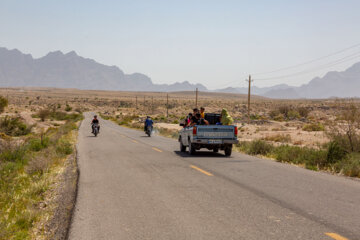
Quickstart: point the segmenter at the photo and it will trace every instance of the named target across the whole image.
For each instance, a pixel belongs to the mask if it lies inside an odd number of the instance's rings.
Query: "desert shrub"
[[[286,143],[291,142],[291,138],[290,134],[277,134],[275,135],[267,136],[262,140],[270,141]]]
[[[50,111],[47,109],[44,109],[40,110],[37,114],[37,115],[41,120],[42,121],[44,122],[50,115]]]
[[[308,124],[305,124],[302,129],[305,131],[324,131],[325,129],[323,124],[319,123],[312,123]]]
[[[246,153],[253,155],[259,155],[257,154],[264,155],[265,155],[271,152],[273,148],[273,146],[272,145],[265,142],[265,141],[260,140],[256,140],[251,142],[247,150],[246,149]]]
[[[325,167],[327,164],[327,151],[319,149],[314,149],[303,147],[284,145],[274,148],[273,154],[276,160],[282,162],[286,162],[298,164],[304,164],[308,168],[314,170]]]
[[[290,110],[287,114],[287,118],[291,120],[298,119],[300,118],[300,115],[298,111],[294,110]]]
[[[278,111],[286,118],[288,118],[288,114],[291,109],[290,106],[286,105],[283,105],[278,107]]]
[[[335,163],[344,159],[347,153],[345,149],[337,142],[335,141],[333,141],[328,144],[327,153],[327,162],[330,163]]]
[[[72,153],[73,152],[73,148],[71,143],[67,140],[63,139],[60,139],[57,144],[56,148],[56,152],[59,154],[64,155],[68,155]]]
[[[306,118],[308,117],[308,115],[310,112],[309,108],[304,107],[301,107],[297,108],[297,110],[301,117]]]
[[[130,123],[135,119],[139,117],[140,116],[134,115],[124,115],[126,116],[122,116],[119,123],[121,125],[126,125]]]
[[[28,149],[36,152],[41,150],[49,146],[50,139],[48,138],[50,137],[44,137],[41,141],[41,138],[36,138],[29,140]]]
[[[31,131],[31,127],[29,127],[18,118],[12,118],[7,116],[1,119],[0,120],[0,132],[2,132],[10,136],[20,136],[29,134]]]
[[[276,160],[282,162],[286,162],[303,163],[303,161],[301,158],[301,152],[302,152],[300,147],[294,147],[287,145],[283,145],[276,148],[275,148],[273,152]]]
[[[354,105],[350,105],[348,108],[343,111],[340,120],[343,121],[339,124],[336,122],[329,127],[328,135],[331,140],[336,142],[344,149],[349,153],[354,152],[360,152],[360,112],[359,108]]]
[[[280,114],[282,114],[278,111],[280,110],[271,110],[269,113],[269,117],[273,119]]]
[[[30,160],[28,164],[25,168],[25,171],[29,174],[35,174],[37,173],[42,174],[47,170],[50,165],[50,160],[48,156],[44,156],[40,155],[42,156],[35,156],[32,158]]]
[[[5,109],[8,105],[8,101],[5,97],[1,96],[0,97],[0,113],[3,113]]]
[[[282,121],[286,120],[285,119],[283,114],[280,114],[276,116],[273,118],[273,120],[282,122]]]
[[[52,120],[57,120],[61,121],[66,119],[67,115],[67,113],[60,111],[53,111],[55,112],[51,112],[51,116],[50,116]]]
[[[179,124],[179,121],[177,120],[175,120],[171,123],[175,124]]]
[[[342,172],[344,175],[352,177],[360,177],[360,154],[358,153],[354,153],[347,155],[343,160],[335,164],[335,168],[337,172]]]
[[[6,147],[8,148],[2,148],[0,154],[0,162],[23,162],[26,151],[25,147],[22,145],[12,145],[10,144]]]
[[[78,113],[71,113],[69,114],[65,112],[59,111],[53,111],[55,112],[51,112],[50,116],[52,120],[56,120],[61,121],[68,120],[77,121],[82,120],[83,117],[82,114]]]
[[[66,104],[65,111],[69,112],[70,110],[71,112],[72,108],[70,105]]]
[[[159,134],[164,136],[169,137],[176,139],[180,138],[179,137],[178,131],[170,129],[164,128],[156,128],[156,129],[159,133]]]

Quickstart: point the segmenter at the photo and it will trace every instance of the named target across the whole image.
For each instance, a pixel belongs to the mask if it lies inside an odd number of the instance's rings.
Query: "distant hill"
[[[322,78],[317,77],[311,80],[310,82],[299,87],[294,87],[283,84],[270,87],[260,88],[256,86],[252,87],[252,93],[255,94],[271,98],[287,99],[306,98],[324,98],[339,97],[343,98],[360,97],[360,61],[341,73],[335,71],[329,72]],[[247,93],[247,88],[227,88],[225,89],[215,90],[220,92],[237,93]]]
[[[202,91],[208,90],[202,84],[192,84],[186,81],[181,83],[167,84],[154,84],[149,77],[141,73],[125,74],[122,70],[115,66],[109,66],[98,63],[96,61],[78,56],[74,51],[64,54],[60,51],[52,52],[41,58],[35,59],[29,54],[24,54],[17,49],[11,50],[4,48],[0,48],[0,87],[45,87],[72,88],[94,90],[109,90],[132,91],[188,91],[197,88]]]

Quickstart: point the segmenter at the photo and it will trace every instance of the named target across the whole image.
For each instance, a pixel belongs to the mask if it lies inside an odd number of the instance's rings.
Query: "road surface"
[[[200,152],[193,156],[179,152],[179,145],[177,141],[159,136],[147,137],[143,132],[121,127],[112,122],[101,120],[101,132],[95,139],[90,132],[91,115],[86,113],[86,117],[80,128],[78,140],[80,178],[77,201],[69,236],[71,240],[92,239],[152,239],[156,240],[183,239],[228,239],[240,239],[253,240],[270,239],[303,240],[360,239],[360,181],[304,169],[298,167],[236,153],[230,158],[223,157],[222,153]]]

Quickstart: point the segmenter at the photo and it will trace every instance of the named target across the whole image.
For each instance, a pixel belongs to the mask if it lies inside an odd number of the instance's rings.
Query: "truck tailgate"
[[[221,125],[217,126],[213,126],[209,125],[211,126],[197,126],[197,132],[196,137],[198,138],[202,138],[221,139],[231,139],[235,137],[234,130],[234,126],[223,126]]]

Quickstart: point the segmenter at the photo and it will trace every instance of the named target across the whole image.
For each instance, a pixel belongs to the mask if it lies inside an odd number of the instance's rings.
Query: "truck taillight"
[[[238,134],[238,129],[236,125],[234,128],[234,135],[237,136]]]
[[[193,135],[196,135],[197,133],[197,129],[194,125],[193,130]]]

